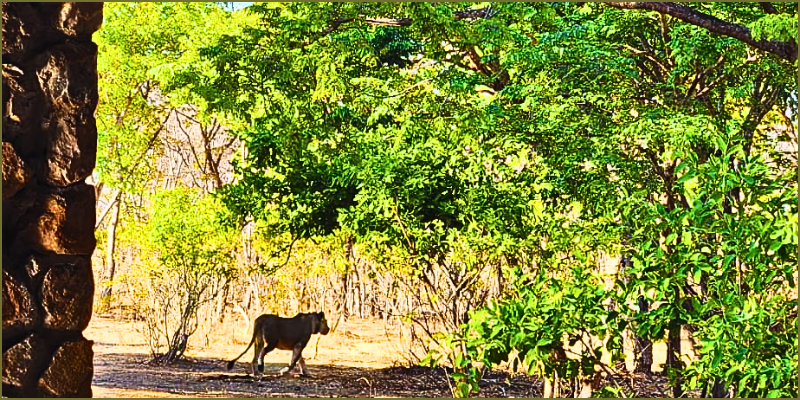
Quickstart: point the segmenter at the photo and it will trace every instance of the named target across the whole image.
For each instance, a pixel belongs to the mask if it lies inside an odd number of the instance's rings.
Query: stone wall
[[[2,189],[2,394],[9,397],[91,397],[93,344],[81,335],[91,319],[94,285],[90,258],[94,249],[95,197],[93,187],[84,182],[95,166],[97,135],[94,113],[97,102],[96,46],[90,39],[102,22],[102,3],[2,3],[2,101],[3,176]]]

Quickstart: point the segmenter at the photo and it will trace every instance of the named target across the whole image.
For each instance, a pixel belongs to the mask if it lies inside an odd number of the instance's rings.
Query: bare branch
[[[365,23],[372,25],[384,26],[397,27],[404,27],[412,25],[413,21],[407,18],[400,19],[382,18],[365,18]]]
[[[193,145],[191,136],[182,125],[180,118],[176,116],[176,120],[179,128],[186,137],[187,139],[188,145],[201,172],[204,176],[207,173],[204,167],[204,163],[201,162],[195,150]],[[202,130],[202,124],[201,127]]]
[[[140,163],[145,157],[144,157],[151,149],[156,140],[163,129],[166,123],[169,119],[174,109],[171,109],[167,114],[167,116],[162,122],[151,138],[146,149],[130,169],[127,175],[121,182],[122,183],[126,182],[129,179]],[[114,202],[116,202],[120,196],[122,192],[120,189],[117,194],[112,201],[109,206],[100,216],[96,221],[95,231],[98,228],[107,214]]]

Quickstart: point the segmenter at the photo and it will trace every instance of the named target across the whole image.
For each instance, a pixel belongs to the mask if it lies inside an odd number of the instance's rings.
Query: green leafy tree
[[[223,226],[219,219],[224,213],[220,201],[191,189],[176,188],[159,192],[153,200],[154,212],[146,228],[147,232],[146,245],[154,259],[146,272],[149,311],[145,313],[151,347],[158,360],[162,362],[172,362],[182,357],[190,336],[198,329],[198,311],[217,297],[228,282],[234,277],[235,269],[233,256],[235,239],[235,234]],[[166,352],[159,355],[155,353],[162,345],[166,345]]]
[[[237,131],[246,148],[236,166],[238,181],[221,190],[226,206],[241,218],[250,216],[266,224],[290,248],[295,241],[345,233],[376,261],[417,280],[426,307],[443,313],[449,337],[428,330],[428,338],[449,349],[449,361],[457,367],[459,396],[476,390],[475,356],[492,366],[508,351],[524,349],[541,373],[589,378],[599,358],[593,344],[581,349],[579,361],[558,355],[558,344],[585,335],[606,338],[617,360],[621,331],[630,327],[645,348],[652,341],[667,341],[667,365],[675,398],[699,387],[714,394],[795,395],[797,386],[781,380],[797,374],[781,368],[796,361],[796,352],[781,350],[797,335],[790,330],[751,353],[742,350],[759,337],[796,323],[794,282],[783,273],[797,258],[786,250],[796,245],[796,184],[796,158],[774,149],[795,128],[796,100],[796,6],[766,3],[675,4],[671,3],[526,3],[269,4],[248,7],[252,24],[240,34],[224,36],[200,52],[207,72],[176,74],[191,95],[200,98],[208,111],[244,123]],[[740,335],[714,336],[742,321],[725,322],[725,310],[740,310],[757,299],[778,314],[767,324],[768,313],[750,316],[764,322]],[[553,328],[557,334],[539,348],[526,340],[542,332],[521,327],[505,310],[528,310],[539,319],[577,318]],[[488,304],[487,271],[533,283],[538,292],[497,280],[497,289],[510,289],[496,308],[471,319],[466,311]],[[619,253],[625,260],[615,286],[607,291],[591,278],[600,251]],[[686,327],[704,347],[689,369],[681,362],[680,331]],[[502,340],[486,337],[494,323],[509,330]],[[756,376],[769,377],[752,392],[742,386]],[[487,357],[480,348],[503,342],[502,352]],[[722,372],[720,360],[735,360],[740,367]],[[615,305],[613,312],[595,306],[597,301]],[[769,128],[781,120],[787,127],[782,133]],[[651,371],[644,359],[640,371]]]
[[[235,34],[237,17],[213,3],[108,3],[104,9],[104,24],[94,37],[99,46],[98,65],[100,98],[97,109],[98,131],[98,152],[96,173],[99,200],[103,188],[114,189],[100,214],[97,229],[108,214],[109,220],[105,230],[98,232],[98,238],[103,238],[106,263],[104,298],[110,295],[116,269],[115,253],[117,236],[125,233],[125,227],[135,225],[147,211],[141,205],[141,199],[145,191],[159,185],[165,171],[159,169],[158,159],[164,154],[162,145],[168,119],[175,119],[185,105],[192,104],[200,108],[203,145],[195,156],[198,169],[208,171],[217,186],[221,185],[219,169],[220,156],[212,151],[211,145],[222,124],[227,123],[203,112],[199,99],[188,97],[176,76],[176,70],[186,70],[189,66],[203,69],[197,52],[204,43],[210,43],[223,32]]]
[[[98,169],[101,181],[120,190],[139,193],[141,186],[153,181],[154,165],[158,151],[158,137],[163,130],[166,119],[175,108],[187,105],[199,107],[199,115],[210,120],[215,116],[206,112],[200,97],[192,97],[184,86],[183,75],[192,74],[198,79],[203,79],[199,72],[209,68],[198,55],[201,47],[214,41],[223,33],[236,33],[243,14],[227,12],[217,3],[109,3],[105,9],[105,20],[102,28],[95,37],[99,47],[98,69],[100,85],[100,101],[98,107],[99,144]]]

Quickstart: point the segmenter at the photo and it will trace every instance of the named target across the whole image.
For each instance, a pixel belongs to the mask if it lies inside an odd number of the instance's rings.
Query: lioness
[[[315,313],[301,313],[291,318],[285,318],[272,314],[265,314],[258,317],[254,322],[253,336],[247,348],[237,357],[228,363],[227,370],[231,370],[238,359],[246,353],[255,342],[254,356],[250,371],[256,376],[256,361],[258,373],[263,373],[264,367],[263,363],[265,355],[274,349],[289,350],[293,351],[291,363],[280,371],[281,376],[292,370],[299,361],[303,376],[309,374],[301,354],[308,343],[312,334],[328,335],[329,329],[325,316],[323,312]]]

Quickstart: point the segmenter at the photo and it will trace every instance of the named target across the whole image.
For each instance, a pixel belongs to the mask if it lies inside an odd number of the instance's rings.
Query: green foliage
[[[657,12],[622,10],[598,3],[266,3],[253,5],[226,24],[228,14],[209,5],[162,4],[111,8],[124,24],[157,20],[138,36],[115,35],[113,23],[102,40],[118,44],[119,60],[131,60],[103,71],[130,71],[123,90],[109,94],[118,110],[134,86],[151,79],[176,102],[197,104],[202,118],[222,118],[245,145],[234,165],[238,181],[220,190],[231,225],[253,217],[264,235],[262,252],[280,254],[297,240],[312,239],[343,248],[351,235],[364,250],[363,255],[391,271],[416,278],[434,292],[426,305],[442,304],[432,272],[439,268],[454,293],[447,331],[431,337],[439,346],[425,361],[453,365],[453,395],[465,397],[477,391],[481,371],[507,361],[521,363],[527,372],[570,379],[592,375],[604,352],[621,358],[621,332],[628,328],[647,340],[660,341],[688,326],[701,346],[700,357],[685,368],[667,367],[673,382],[691,390],[719,381],[735,385],[736,396],[797,396],[796,312],[797,216],[796,157],[777,150],[777,142],[791,140],[774,125],[797,125],[796,66],[735,39]],[[159,195],[148,236],[164,265],[215,265],[222,255],[196,243],[213,243],[218,226],[189,214],[220,207],[215,203],[196,206],[190,193],[178,192]],[[788,40],[797,36],[796,5],[772,5],[778,14],[768,14],[756,3],[710,3],[692,6],[702,12],[751,29],[755,39]],[[100,136],[116,149],[141,147],[139,121]],[[502,297],[488,301],[474,298],[489,266],[506,276]],[[613,277],[600,275],[600,252],[633,260]],[[206,21],[187,31],[172,23],[185,18]],[[632,306],[641,294],[653,307],[647,312]],[[575,357],[551,357],[564,350]]]
[[[178,188],[157,193],[153,200],[153,214],[146,227],[145,251],[149,265],[147,271],[138,271],[137,275],[143,280],[142,300],[145,304],[146,337],[149,341],[153,355],[162,362],[172,362],[183,356],[189,338],[199,327],[199,311],[216,297],[225,285],[233,278],[236,271],[233,261],[235,233],[225,228],[217,218],[224,213],[221,203],[210,195],[204,195],[195,190]],[[156,354],[165,345],[168,350],[163,354]]]
[[[592,220],[602,236],[585,229],[570,233],[579,241],[591,238],[610,246],[621,239],[613,233],[630,232],[622,251],[633,256],[633,267],[617,282],[621,302],[633,300],[641,293],[653,293],[659,305],[645,314],[626,309],[639,336],[662,341],[668,332],[688,324],[698,329],[694,335],[709,346],[686,372],[687,388],[697,388],[716,379],[735,384],[737,392],[760,396],[796,394],[796,372],[780,367],[792,364],[797,356],[785,346],[796,341],[796,332],[788,329],[777,336],[769,327],[784,326],[769,318],[747,324],[746,335],[722,335],[722,330],[740,324],[725,318],[709,329],[711,316],[741,311],[742,305],[755,299],[768,305],[763,315],[784,316],[796,322],[796,295],[792,297],[796,260],[796,216],[796,166],[778,167],[786,155],[764,146],[758,156],[746,150],[750,113],[742,111],[754,86],[747,77],[770,76],[774,85],[779,86],[788,65],[746,62],[742,43],[717,38],[694,26],[674,24],[668,44],[674,67],[656,73],[635,62],[635,56],[615,51],[627,41],[626,30],[633,30],[655,44],[661,34],[647,25],[647,18],[610,10],[580,25],[565,25],[560,32],[542,32],[540,45],[508,57],[521,70],[531,71],[531,82],[508,87],[502,92],[517,96],[523,107],[508,121],[535,127],[538,149],[551,173],[548,180],[556,191],[581,202],[581,218]],[[693,66],[714,64],[723,54],[727,57],[740,54],[740,64],[723,66],[735,77],[710,90],[709,95],[718,96],[714,108],[696,101],[687,90]],[[512,324],[507,337],[491,342],[504,328],[479,330],[478,338],[488,342],[483,353],[463,353],[489,366],[498,365],[513,349],[538,361],[518,341],[511,345],[513,335],[525,335],[525,326]],[[781,391],[763,382],[754,390],[744,377],[763,373],[786,390]],[[579,369],[577,360],[558,363],[560,376],[574,376]],[[516,298],[517,291],[512,291],[508,307],[530,304]],[[762,346],[745,344],[766,336],[777,337]],[[737,355],[728,364],[720,363],[724,354]],[[552,240],[556,230],[543,230],[539,233]],[[487,321],[503,321],[503,317],[490,312]],[[795,107],[789,95],[779,107]],[[549,330],[564,322],[541,322]],[[630,101],[638,96],[650,98],[653,102]],[[730,165],[732,159],[741,160],[735,170]],[[720,365],[740,365],[725,371]],[[732,190],[742,198],[731,200]],[[575,140],[575,135],[585,135],[586,140]],[[536,72],[547,68],[549,76]],[[586,329],[598,326],[583,322]],[[584,18],[581,12],[572,18]]]
[[[689,387],[695,388],[705,381],[718,379],[735,384],[740,395],[758,397],[789,396],[797,394],[796,371],[789,366],[796,358],[796,333],[785,324],[796,324],[797,302],[790,293],[796,288],[797,242],[797,192],[792,186],[797,179],[794,171],[779,172],[769,167],[762,155],[747,156],[735,136],[715,135],[711,132],[709,139],[715,141],[719,156],[713,155],[704,163],[698,163],[696,155],[688,152],[676,154],[684,161],[677,168],[683,175],[678,183],[694,180],[694,189],[688,195],[692,208],[669,211],[651,207],[651,220],[662,220],[655,229],[672,232],[665,239],[672,252],[646,252],[632,273],[637,276],[632,285],[659,289],[658,293],[681,293],[682,299],[691,301],[691,307],[682,306],[681,302],[667,301],[646,316],[639,329],[646,331],[663,330],[663,321],[672,318],[697,327],[693,335],[700,341],[700,359],[692,363],[686,371]],[[734,188],[740,188],[745,199],[735,202],[737,213],[726,212],[727,195]],[[728,162],[733,157],[743,160],[743,165],[735,170],[729,169]],[[667,266],[669,274],[659,275],[648,265]]]
[[[157,145],[159,133],[171,107],[192,104],[200,109],[200,119],[212,119],[215,115],[205,112],[205,104],[186,87],[187,75],[198,81],[207,79],[204,71],[212,70],[199,56],[200,47],[215,41],[222,33],[236,34],[241,13],[233,14],[224,10],[216,3],[109,3],[104,6],[104,23],[93,39],[98,43],[98,78],[99,99],[97,111],[98,131],[98,150],[97,171],[101,182],[124,191],[137,193],[155,178],[155,157],[159,154]]]
[[[755,40],[776,40],[785,41],[796,40],[798,31],[798,20],[794,16],[785,14],[768,14],[760,18],[756,21],[750,24],[751,34]]]
[[[601,284],[585,267],[575,267],[568,273],[550,277],[544,274],[518,276],[512,291],[514,298],[491,302],[486,308],[472,312],[468,323],[463,326],[462,339],[451,339],[444,344],[451,349],[459,349],[455,344],[463,345],[464,351],[455,353],[452,361],[454,368],[464,370],[475,362],[490,368],[510,361],[512,365],[520,365],[526,373],[550,377],[555,371],[563,378],[570,379],[592,375],[604,348],[617,355],[621,349],[621,333],[627,322],[618,319],[618,312],[608,311],[604,305],[610,297]],[[477,392],[477,369],[471,366],[469,375],[462,374],[471,385],[471,392]],[[442,360],[442,355],[433,352],[426,361],[434,366]],[[552,356],[563,351],[579,356],[563,360]],[[512,353],[518,354],[515,359],[510,359]],[[466,397],[468,390],[460,397]]]
[[[167,269],[182,269],[198,275],[225,275],[230,273],[230,264],[232,260],[230,252],[230,244],[235,239],[234,232],[223,227],[217,217],[223,210],[221,203],[211,195],[203,195],[197,191],[183,188],[169,190],[163,190],[157,193],[153,201],[153,213],[148,225],[148,243],[158,252],[161,265]]]
[[[606,386],[602,388],[597,392],[593,393],[593,398],[626,398],[628,397],[622,389],[623,388]]]
[[[236,166],[241,178],[237,184],[223,189],[227,206],[240,215],[252,215],[276,232],[290,232],[292,237],[303,238],[328,235],[340,229],[357,234],[357,239],[385,251],[404,254],[417,269],[440,261],[445,254],[453,254],[452,263],[464,263],[472,274],[480,267],[478,260],[494,260],[518,250],[530,223],[527,210],[541,200],[540,176],[535,170],[536,156],[526,138],[497,135],[494,126],[508,122],[502,111],[475,90],[487,80],[454,64],[427,64],[414,52],[441,54],[440,44],[424,28],[403,33],[395,29],[358,25],[353,29],[335,31],[323,37],[311,32],[301,40],[298,35],[313,26],[324,27],[319,15],[335,15],[342,19],[353,14],[352,5],[269,5],[250,8],[262,18],[262,25],[240,36],[223,38],[218,45],[203,50],[220,74],[213,82],[218,91],[201,93],[218,109],[251,121],[250,127],[238,132],[248,147],[248,158]],[[393,16],[413,15],[421,5],[370,5],[376,16],[394,11]],[[474,38],[473,27],[460,23],[459,28]],[[449,21],[449,15],[435,17]]]

